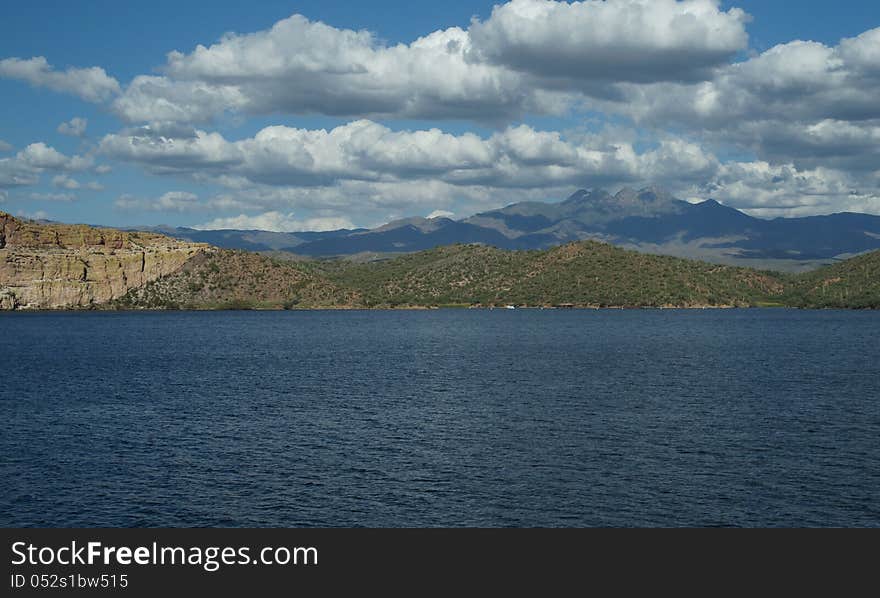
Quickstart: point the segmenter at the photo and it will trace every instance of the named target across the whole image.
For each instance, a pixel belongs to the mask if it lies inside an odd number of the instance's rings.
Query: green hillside
[[[445,305],[506,305],[551,306],[563,304],[586,307],[620,306],[625,307],[648,306],[746,306],[772,301],[782,293],[783,285],[777,276],[748,269],[722,266],[669,257],[643,254],[592,241],[582,241],[543,251],[507,251],[479,245],[454,245],[403,256],[384,262],[361,264],[338,262],[318,262],[306,266],[339,285],[357,290],[368,306]]]
[[[789,305],[808,308],[867,308],[880,309],[880,251],[873,251],[847,260],[843,262],[799,275],[786,288],[784,300]]]

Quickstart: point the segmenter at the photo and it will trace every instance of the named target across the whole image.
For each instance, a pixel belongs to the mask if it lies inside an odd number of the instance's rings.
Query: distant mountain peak
[[[676,199],[671,193],[664,189],[659,187],[649,187],[640,191],[640,197],[647,198],[651,198],[655,201],[668,201]]]
[[[588,201],[603,200],[608,200],[611,196],[605,189],[580,189],[567,198],[562,204],[572,204],[583,203]]]
[[[733,211],[738,211],[730,207],[723,204],[712,198],[697,203],[692,205],[706,209],[718,210]]]
[[[624,187],[615,194],[614,198],[617,203],[624,204],[666,203],[676,200],[674,196],[664,189],[657,186],[650,186],[638,190],[628,187]]]
[[[423,232],[430,232],[454,222],[453,220],[443,216],[432,218],[427,218],[417,217],[404,218],[393,221],[374,229],[369,230],[368,232],[383,232],[409,226],[416,230]]]

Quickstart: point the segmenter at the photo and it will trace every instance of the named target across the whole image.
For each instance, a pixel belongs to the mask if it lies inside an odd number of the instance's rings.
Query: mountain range
[[[457,243],[476,243],[504,249],[545,249],[575,241],[592,239],[643,252],[703,260],[709,262],[785,271],[808,270],[880,248],[880,216],[856,213],[840,213],[822,216],[766,219],[756,218],[711,199],[698,203],[683,201],[655,186],[637,190],[626,188],[614,194],[600,189],[577,191],[562,202],[521,202],[461,219],[416,217],[394,221],[374,229],[344,229],[336,231],[283,233],[249,230],[204,230],[164,227],[149,229],[184,240],[208,243],[223,248],[256,251],[282,251],[310,257],[361,256],[366,258],[419,251]]]
[[[21,220],[0,211],[0,310],[85,309],[332,309],[529,306],[534,307],[730,307],[760,306],[880,308],[880,251],[869,252],[817,270],[796,274],[756,270],[633,251],[592,240],[575,241],[544,250],[522,251],[501,249],[483,244],[454,244],[378,260],[363,261],[344,259],[301,260],[188,242],[153,233]]]

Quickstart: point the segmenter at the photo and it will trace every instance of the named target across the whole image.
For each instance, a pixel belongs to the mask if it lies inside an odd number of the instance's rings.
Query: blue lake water
[[[879,526],[880,518],[880,312],[768,310],[491,310],[304,312],[52,313],[0,315],[0,526]]]

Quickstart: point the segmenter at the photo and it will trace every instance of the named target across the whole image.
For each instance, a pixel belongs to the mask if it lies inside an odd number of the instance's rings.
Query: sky
[[[292,231],[374,226],[402,217],[463,216],[526,200],[559,201],[580,188],[662,187],[690,202],[711,198],[759,217],[787,217],[850,211],[880,213],[880,4],[872,0],[805,1],[629,0],[513,0],[505,3],[450,0],[438,3],[389,0],[358,3],[323,1],[197,2],[91,0],[84,2],[34,0],[5,6],[0,33],[0,209],[23,217],[114,226],[159,225]]]

